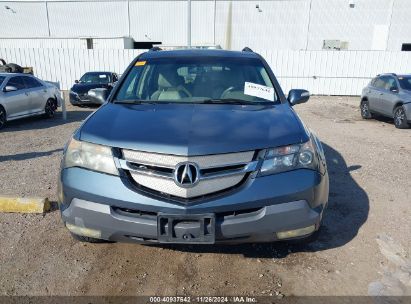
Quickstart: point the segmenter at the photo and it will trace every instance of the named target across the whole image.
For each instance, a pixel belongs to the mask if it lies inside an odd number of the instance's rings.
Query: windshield
[[[199,57],[201,58],[159,58],[146,61],[138,61],[127,76],[116,95],[115,102],[162,102],[191,103],[198,102],[223,103],[227,102],[248,103],[264,103],[277,101],[277,96],[272,82],[265,68],[259,59],[237,58]]]
[[[106,84],[110,82],[110,78],[108,73],[86,73],[80,78],[79,82],[82,83],[89,83]]]
[[[405,76],[407,77],[401,76],[403,77],[398,77],[399,82],[402,89],[409,90],[411,91],[411,76]]]

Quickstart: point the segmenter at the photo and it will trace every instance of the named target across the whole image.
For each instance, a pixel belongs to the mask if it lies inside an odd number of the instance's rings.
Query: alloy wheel
[[[369,108],[368,102],[364,101],[361,104],[361,114],[363,118],[370,118],[371,116],[371,114]]]
[[[6,121],[6,114],[4,110],[0,107],[0,129],[5,125]]]
[[[403,108],[401,107],[400,107],[395,111],[394,118],[394,122],[396,126],[401,126],[405,120],[405,112]]]
[[[54,102],[52,100],[48,100],[46,103],[45,110],[46,116],[50,118],[54,116],[55,110]]]

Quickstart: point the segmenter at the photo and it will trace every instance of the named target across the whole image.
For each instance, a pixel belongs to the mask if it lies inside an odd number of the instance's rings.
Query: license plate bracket
[[[191,215],[158,213],[157,220],[158,241],[161,243],[204,244],[211,244],[215,243],[215,215],[211,214]]]

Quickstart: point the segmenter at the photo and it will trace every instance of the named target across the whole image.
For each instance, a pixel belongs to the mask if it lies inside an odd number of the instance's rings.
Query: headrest
[[[158,82],[158,86],[162,88],[168,88],[177,87],[182,84],[182,80],[180,76],[178,75],[177,71],[169,69],[162,69],[164,70],[160,70],[159,75]]]

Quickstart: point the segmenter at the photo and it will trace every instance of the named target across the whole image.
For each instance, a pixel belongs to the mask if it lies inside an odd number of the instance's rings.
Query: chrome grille
[[[126,160],[141,164],[152,165],[162,167],[174,168],[177,164],[186,161],[192,162],[197,164],[201,168],[206,168],[224,166],[237,163],[247,163],[251,161],[254,155],[254,151],[241,152],[237,153],[218,154],[198,156],[183,156],[163,154],[143,152],[141,151],[123,150],[123,155]]]
[[[118,159],[122,169],[129,171],[132,178],[136,183],[157,192],[182,198],[192,198],[209,194],[227,189],[239,184],[248,172],[256,171],[257,161],[253,161],[254,151],[197,156],[183,156],[171,155],[129,150],[122,150],[124,159]],[[193,163],[198,166],[199,181],[191,187],[184,187],[178,184],[175,179],[175,172],[178,165],[186,162]]]
[[[131,173],[131,175],[136,182],[141,185],[148,188],[164,193],[179,197],[188,198],[200,196],[220,191],[233,186],[239,183],[243,179],[244,175],[231,176],[207,180],[199,182],[197,185],[191,188],[184,188],[180,187],[175,183],[173,179],[158,178],[153,176],[146,175],[137,173]]]

